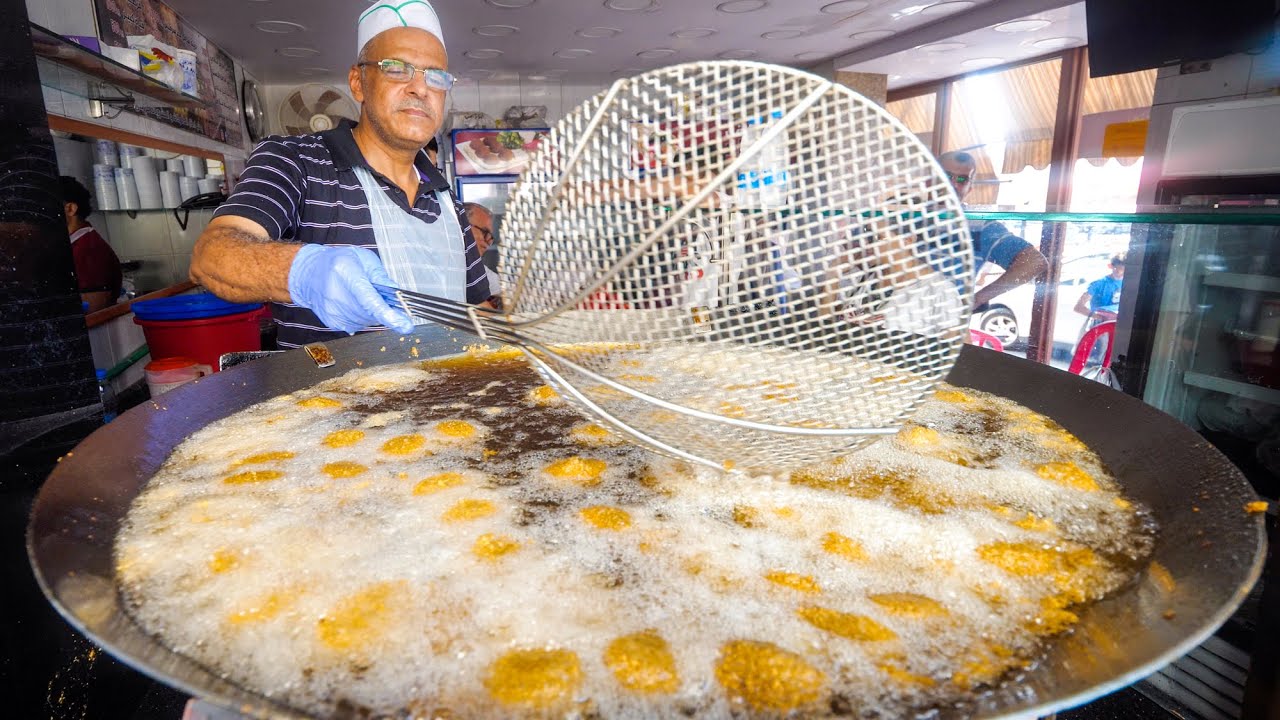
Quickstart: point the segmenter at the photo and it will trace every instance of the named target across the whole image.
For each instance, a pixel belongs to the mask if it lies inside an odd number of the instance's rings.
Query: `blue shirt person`
[[[1074,309],[1078,313],[1089,317],[1092,325],[1101,322],[1115,320],[1117,316],[1124,275],[1125,255],[1121,253],[1113,256],[1109,262],[1110,274],[1091,283],[1079,299]]]
[[[1004,292],[1030,281],[1046,272],[1048,266],[1044,257],[1034,246],[1009,232],[1003,225],[997,222],[971,224],[975,258],[975,271],[988,261],[1005,269],[1002,274],[975,293],[974,307],[981,307]],[[948,152],[940,156],[938,160],[962,203],[971,188],[976,167],[976,160],[971,154],[964,152]]]

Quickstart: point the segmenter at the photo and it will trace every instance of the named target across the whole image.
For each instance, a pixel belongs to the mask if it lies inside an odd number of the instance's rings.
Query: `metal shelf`
[[[1183,376],[1183,382],[1188,385],[1272,404],[1280,405],[1280,391],[1225,377],[1190,371],[1186,371]]]
[[[100,101],[105,104],[146,107],[200,108],[205,106],[199,98],[179,91],[33,23],[29,23],[33,47],[37,56],[57,65],[58,72],[42,74],[42,83],[59,90],[87,99]]]
[[[1280,293],[1280,277],[1237,273],[1216,272],[1205,274],[1203,284],[1213,286],[1237,289]]]

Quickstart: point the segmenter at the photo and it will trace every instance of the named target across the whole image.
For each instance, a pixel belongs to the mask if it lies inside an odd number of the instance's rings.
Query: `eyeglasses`
[[[971,179],[971,175],[964,175],[954,174],[950,172],[944,171],[947,177],[953,182],[959,185],[963,185],[969,183]]]
[[[425,83],[430,88],[438,90],[447,91],[451,89],[455,81],[455,77],[446,71],[434,68],[418,68],[411,64],[397,59],[386,59],[376,62],[360,62],[357,66],[376,66],[387,79],[395,83],[404,84],[411,82],[417,72],[421,72]]]
[[[476,225],[473,224],[472,227],[474,230],[478,230],[482,235],[485,238],[490,242],[494,241],[495,237],[491,229]]]

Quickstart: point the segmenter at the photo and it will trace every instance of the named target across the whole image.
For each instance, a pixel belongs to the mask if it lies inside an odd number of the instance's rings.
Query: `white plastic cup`
[[[206,175],[205,158],[187,155],[183,155],[182,159],[184,166],[184,174],[189,177],[196,178],[202,178]]]
[[[198,96],[197,56],[194,51],[179,48],[174,55],[182,72],[182,79],[180,90],[189,95]]]
[[[115,168],[114,170],[117,190],[120,202],[120,210],[137,210],[142,208],[135,179],[132,168]]]
[[[165,169],[178,175],[184,175],[184,166],[181,157],[175,157],[165,161],[166,168]]]
[[[221,181],[217,178],[206,178],[198,180],[199,190],[201,194],[206,194],[210,193],[221,192]]]
[[[164,171],[160,173],[160,183],[162,198],[162,203],[164,208],[176,208],[182,201],[179,177],[178,173],[170,171]]]
[[[120,209],[120,198],[115,179],[115,167],[108,165],[96,163],[93,167],[94,173],[94,188],[96,200],[96,209],[100,211],[114,211]]]
[[[104,139],[96,139],[93,148],[94,164],[116,167],[120,166],[120,161],[119,154],[116,142]]]
[[[190,198],[200,194],[199,181],[195,178],[187,176],[183,176],[179,178],[180,197],[183,202]]]
[[[119,144],[119,163],[120,167],[128,168],[132,168],[132,161],[138,157],[144,156],[143,148],[125,144]]]
[[[130,168],[133,172],[139,195],[141,209],[158,209],[164,207],[159,175],[156,167],[157,163],[156,158],[148,156],[137,156],[132,159]]]

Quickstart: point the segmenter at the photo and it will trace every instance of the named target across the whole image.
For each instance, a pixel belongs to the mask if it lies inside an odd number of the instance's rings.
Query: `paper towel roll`
[[[139,196],[132,168],[114,168],[117,189],[120,200],[120,210],[136,210],[141,209]]]
[[[131,168],[133,159],[144,155],[143,148],[125,144],[119,144],[119,163],[120,167]]]
[[[148,156],[137,156],[132,159],[131,166],[138,192],[141,209],[158,209],[164,207],[159,176],[156,167],[156,158]]]
[[[216,178],[206,178],[198,180],[199,191],[203,194],[219,192],[221,191],[221,181]]]
[[[200,191],[197,178],[183,176],[179,178],[180,194],[181,200],[185,202],[186,200],[199,194]]]
[[[184,175],[184,166],[181,157],[175,157],[165,161],[167,171],[173,172],[179,175]]]
[[[182,156],[184,166],[184,174],[189,177],[198,178],[203,178],[206,173],[205,161],[204,158],[186,155]]]
[[[102,165],[115,167],[120,165],[119,155],[117,145],[114,141],[103,139],[98,139],[94,141],[93,153],[94,159],[93,161],[95,165]]]
[[[179,178],[179,174],[171,171],[164,171],[160,173],[160,183],[164,208],[174,208],[181,204],[182,198]]]
[[[114,167],[109,165],[101,164],[94,164],[93,169],[93,178],[96,203],[96,210],[103,211],[114,211],[120,209],[120,200],[115,180]]]

